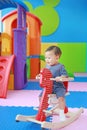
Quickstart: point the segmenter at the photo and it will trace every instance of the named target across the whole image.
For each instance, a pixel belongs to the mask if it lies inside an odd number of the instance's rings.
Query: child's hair
[[[60,55],[58,56],[60,57],[62,53],[61,49],[57,46],[53,46],[55,45],[48,47],[45,51],[45,52],[50,51],[54,51],[55,56],[56,55]]]

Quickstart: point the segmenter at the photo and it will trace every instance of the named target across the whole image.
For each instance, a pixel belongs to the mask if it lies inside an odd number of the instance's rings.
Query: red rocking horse
[[[52,78],[52,74],[51,74],[50,70],[49,70],[46,68],[45,68],[41,70],[40,75],[40,86],[44,89],[41,100],[40,106],[39,106],[37,115],[31,116],[17,115],[16,117],[16,121],[27,121],[34,122],[42,125],[40,126],[43,128],[49,128],[51,129],[56,128],[60,128],[64,127],[68,125],[74,121],[79,118],[79,117],[83,111],[83,110],[81,107],[78,111],[74,112],[69,112],[67,107],[65,107],[65,110],[66,120],[61,122],[48,122],[47,123],[46,118],[48,115],[52,115],[53,113],[58,114],[58,107],[56,108],[55,106],[49,110],[47,110],[48,106],[49,106],[48,101],[49,95],[53,94],[52,93],[53,80],[54,80],[56,79]],[[59,79],[64,82],[65,81],[69,81],[74,79],[70,77],[66,78]],[[57,113],[56,111],[57,108]]]

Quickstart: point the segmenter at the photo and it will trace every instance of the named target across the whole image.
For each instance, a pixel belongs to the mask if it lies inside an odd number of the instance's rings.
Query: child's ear
[[[58,54],[56,57],[57,61],[60,57]]]

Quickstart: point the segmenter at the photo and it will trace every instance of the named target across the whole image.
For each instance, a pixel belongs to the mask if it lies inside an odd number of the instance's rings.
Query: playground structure
[[[5,79],[5,86],[3,90],[3,91],[7,91],[7,88],[12,89],[20,89],[24,88],[26,83],[27,83],[27,72],[30,73],[30,78],[35,78],[36,74],[39,73],[40,67],[40,57],[39,59],[40,51],[40,40],[41,26],[42,24],[39,18],[32,14],[28,12],[28,8],[27,7],[23,2],[15,0],[1,0],[0,3],[0,9],[3,9],[9,7],[17,8],[17,10],[15,10],[10,13],[9,13],[2,18],[3,26],[3,32],[0,33],[0,59],[7,59],[7,55],[9,57],[11,56],[16,58],[11,58],[15,61],[10,63],[13,63],[13,65],[8,63],[8,67],[5,65],[4,73],[2,77],[2,69],[3,67],[0,63],[0,87],[3,84],[2,79]],[[6,98],[6,92],[4,93],[3,94],[0,90],[0,97],[5,98]],[[36,58],[31,58],[27,59],[27,56],[30,56],[37,55],[39,56]],[[8,68],[12,71],[7,71]],[[11,87],[7,87],[9,86],[9,83]],[[10,60],[7,61],[10,62]],[[30,69],[27,69],[28,68]]]
[[[42,129],[43,128],[48,128],[50,129],[54,128],[58,128],[58,129],[66,126],[73,122],[77,119],[78,119],[82,112],[83,112],[83,108],[81,108],[77,111],[73,113],[74,112],[69,112],[68,108],[66,106],[64,112],[65,112],[66,118],[66,120],[62,122],[50,122],[46,121],[46,117],[50,115],[56,114],[59,115],[59,111],[58,104],[53,107],[52,109],[48,110],[47,110],[49,105],[48,102],[49,96],[52,92],[52,87],[54,78],[52,81],[51,77],[52,79],[52,75],[50,71],[46,68],[45,67],[42,71],[41,69],[40,76],[40,86],[44,89],[41,100],[37,115],[32,116],[18,115],[16,117],[16,121],[26,121],[33,122],[39,124],[41,124]],[[62,78],[63,83],[65,81],[66,81],[73,80],[68,78],[64,79]]]
[[[37,55],[39,56],[40,54],[40,47],[41,49],[40,42],[40,29],[42,24],[38,17],[37,17],[32,14],[28,12],[26,12],[26,24],[24,28],[22,24],[22,30],[25,30],[26,36],[25,41],[26,39],[25,47],[26,51],[25,53],[26,57],[29,56],[33,55]],[[2,18],[2,20],[4,28],[3,32],[4,32],[6,33],[2,33],[2,49],[1,54],[4,55],[9,54],[13,54],[14,52],[14,33],[16,27],[17,29],[17,13],[18,11],[16,10],[9,13]],[[40,67],[39,62],[40,62],[39,57],[36,58],[30,58],[30,69],[28,69],[26,70],[29,71],[31,70],[30,74],[30,78],[35,78],[35,74],[39,72]],[[7,41],[7,44],[6,43],[6,39],[7,40],[9,39],[9,41]],[[2,50],[7,50],[6,49],[10,51],[4,51]],[[20,36],[19,38],[19,42],[21,42],[20,40]],[[26,61],[29,62],[29,59]],[[6,45],[4,46],[5,43]],[[36,67],[35,65],[36,62]],[[34,69],[31,68],[36,68]],[[9,27],[9,31],[8,29]],[[29,66],[27,67],[29,68]],[[19,47],[20,49],[20,46]]]

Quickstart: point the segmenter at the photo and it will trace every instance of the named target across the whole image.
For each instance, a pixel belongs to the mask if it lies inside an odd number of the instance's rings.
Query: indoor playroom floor
[[[37,107],[38,107],[39,103],[38,98],[38,96],[41,91],[41,89],[38,82],[34,81],[29,81],[25,89],[21,90],[8,90],[7,94],[7,98],[5,99],[0,98],[0,130],[36,130],[41,130],[41,129],[40,125],[30,122],[16,122],[15,119],[17,114],[32,115],[36,115],[37,113],[37,111],[32,108]],[[78,130],[86,130],[87,128],[87,101],[86,103],[87,95],[87,82],[69,82],[69,89],[70,95],[66,96],[66,102],[69,109],[69,110],[73,112],[77,110],[81,107],[85,108],[84,109],[84,113],[82,113],[80,117],[75,121],[71,124],[65,127],[60,129],[60,130],[73,130],[73,129]],[[56,115],[49,118],[49,121],[56,122],[58,121],[58,119]],[[55,129],[58,130],[59,130],[59,129]]]

